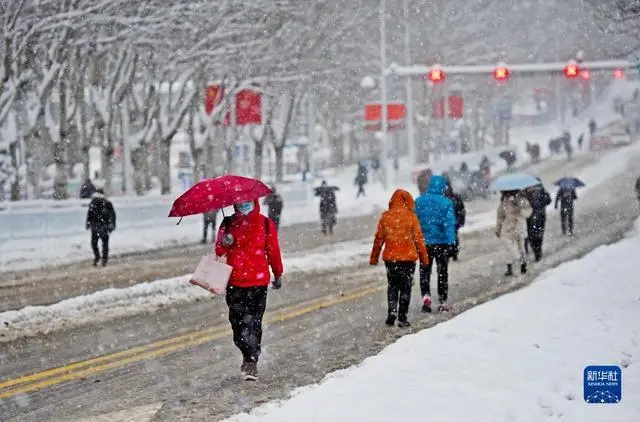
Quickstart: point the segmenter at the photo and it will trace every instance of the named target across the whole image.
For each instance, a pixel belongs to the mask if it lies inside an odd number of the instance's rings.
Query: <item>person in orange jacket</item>
[[[388,301],[388,315],[385,323],[389,326],[394,326],[397,317],[399,327],[406,327],[411,326],[407,319],[416,262],[419,258],[422,265],[427,265],[429,261],[424,239],[418,219],[415,213],[415,203],[409,192],[399,189],[394,192],[389,203],[389,210],[384,212],[379,221],[370,258],[370,265],[377,265],[381,251],[384,245],[383,259],[386,267],[388,283],[387,295]]]

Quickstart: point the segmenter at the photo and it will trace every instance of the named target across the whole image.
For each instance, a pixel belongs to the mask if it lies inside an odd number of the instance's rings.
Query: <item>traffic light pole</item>
[[[388,156],[388,110],[387,87],[387,68],[386,45],[386,0],[381,0],[379,15],[380,21],[380,54],[381,76],[380,88],[381,92],[381,106],[382,110],[381,121],[381,152],[380,163],[381,167],[383,188],[388,191],[389,187]]]
[[[407,136],[409,161],[410,165],[413,166],[417,164],[417,159],[415,138],[414,119],[413,94],[412,89],[412,78],[408,77],[406,80],[406,118],[405,116]],[[409,0],[404,0],[404,36],[405,60],[408,65],[411,59],[409,20]]]

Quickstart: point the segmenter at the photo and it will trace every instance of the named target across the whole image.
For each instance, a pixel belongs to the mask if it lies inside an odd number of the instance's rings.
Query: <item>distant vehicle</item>
[[[597,130],[591,138],[590,143],[590,150],[597,150],[617,147],[621,147],[629,145],[635,141],[637,135],[632,132],[628,124],[623,121],[618,121]]]

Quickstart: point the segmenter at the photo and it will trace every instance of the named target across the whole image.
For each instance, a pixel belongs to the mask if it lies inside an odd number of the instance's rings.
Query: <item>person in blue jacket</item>
[[[421,227],[430,259],[428,265],[420,267],[420,286],[423,299],[423,312],[431,313],[430,279],[434,260],[438,267],[438,281],[439,311],[444,313],[450,309],[447,305],[448,293],[448,265],[449,259],[454,250],[456,241],[455,232],[456,220],[453,202],[445,196],[447,181],[442,175],[433,175],[430,179],[427,191],[419,196],[415,202],[416,211]]]

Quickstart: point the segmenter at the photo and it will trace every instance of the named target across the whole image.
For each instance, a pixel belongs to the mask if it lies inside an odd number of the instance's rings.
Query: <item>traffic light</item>
[[[444,73],[441,69],[435,68],[431,70],[430,70],[428,74],[428,78],[431,82],[435,84],[438,83],[443,82],[445,78],[445,74]]]
[[[501,66],[494,69],[494,78],[499,81],[504,81],[509,79],[510,73],[507,67],[506,67]]]
[[[580,77],[585,80],[589,80],[591,75],[589,70],[585,70],[580,70]]]
[[[613,74],[615,79],[624,79],[625,75],[625,73],[623,69],[617,68],[619,69],[615,69]]]
[[[569,63],[564,69],[564,73],[567,78],[575,78],[580,74],[579,69],[577,65],[573,63]]]

